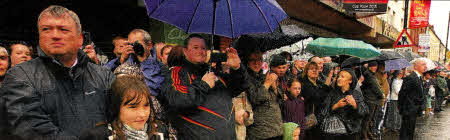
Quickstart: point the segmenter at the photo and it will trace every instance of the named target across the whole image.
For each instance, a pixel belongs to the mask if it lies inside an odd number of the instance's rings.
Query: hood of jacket
[[[283,140],[292,140],[293,138],[293,134],[296,128],[300,126],[299,125],[295,123],[291,122],[287,123],[284,123],[283,126]]]
[[[341,72],[344,71],[348,72],[349,73],[350,73],[352,81],[352,83],[350,85],[349,91],[353,91],[356,87],[358,82],[358,78],[357,78],[355,73],[352,69],[348,68],[345,68],[341,70]],[[340,91],[340,88],[337,84],[337,83],[336,81],[334,87],[339,89]]]

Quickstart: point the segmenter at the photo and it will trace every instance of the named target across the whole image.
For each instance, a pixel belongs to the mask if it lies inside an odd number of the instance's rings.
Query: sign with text
[[[409,28],[416,28],[427,27],[429,22],[429,14],[430,10],[431,0],[414,0],[412,1],[411,2],[410,14],[409,21]]]
[[[430,35],[428,34],[419,34],[419,48],[418,52],[429,52],[430,50]]]
[[[372,13],[385,13],[387,9],[387,6],[388,0],[342,0],[344,1],[343,5],[344,9],[348,12],[355,12]]]

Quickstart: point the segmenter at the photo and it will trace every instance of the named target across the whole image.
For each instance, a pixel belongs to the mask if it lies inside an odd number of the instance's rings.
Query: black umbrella
[[[341,65],[342,68],[349,68],[353,66],[358,66],[364,63],[371,61],[375,61],[377,57],[372,58],[368,59],[361,58],[357,57],[351,57],[347,59],[342,62]]]
[[[409,61],[411,61],[415,59],[416,58],[420,58],[421,56],[417,54],[410,51],[405,51],[407,52],[399,52],[403,57]]]
[[[391,51],[381,51],[382,55],[383,58],[384,56],[384,59],[389,60],[404,58],[402,55],[397,52]]]
[[[251,34],[243,35],[238,39],[237,39],[233,42],[234,46],[239,52],[243,51],[254,50],[258,50],[262,52],[273,49],[279,48],[283,46],[291,45],[298,42],[299,41],[312,37],[312,35],[295,25],[281,25],[278,29],[271,33],[257,34]]]

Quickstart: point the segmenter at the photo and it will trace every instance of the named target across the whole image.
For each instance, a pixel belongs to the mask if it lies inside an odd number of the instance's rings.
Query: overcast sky
[[[447,34],[446,36],[448,23],[450,8],[450,1],[444,0],[432,0],[431,2],[430,15],[429,20],[429,24],[434,25],[434,29],[436,33],[439,37],[444,45],[446,45],[446,40]]]

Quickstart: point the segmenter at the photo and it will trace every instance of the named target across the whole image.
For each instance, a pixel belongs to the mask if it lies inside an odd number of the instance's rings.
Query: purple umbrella
[[[395,59],[393,60],[389,60],[385,61],[385,71],[398,70],[402,70],[400,69],[406,68],[411,65],[410,64],[408,61],[409,60],[403,59]]]
[[[286,14],[275,0],[145,0],[147,8],[148,15],[152,18],[168,23],[177,27],[188,33],[204,33],[224,36],[232,38],[236,38],[243,34],[273,32],[279,24],[279,22],[288,17]]]

